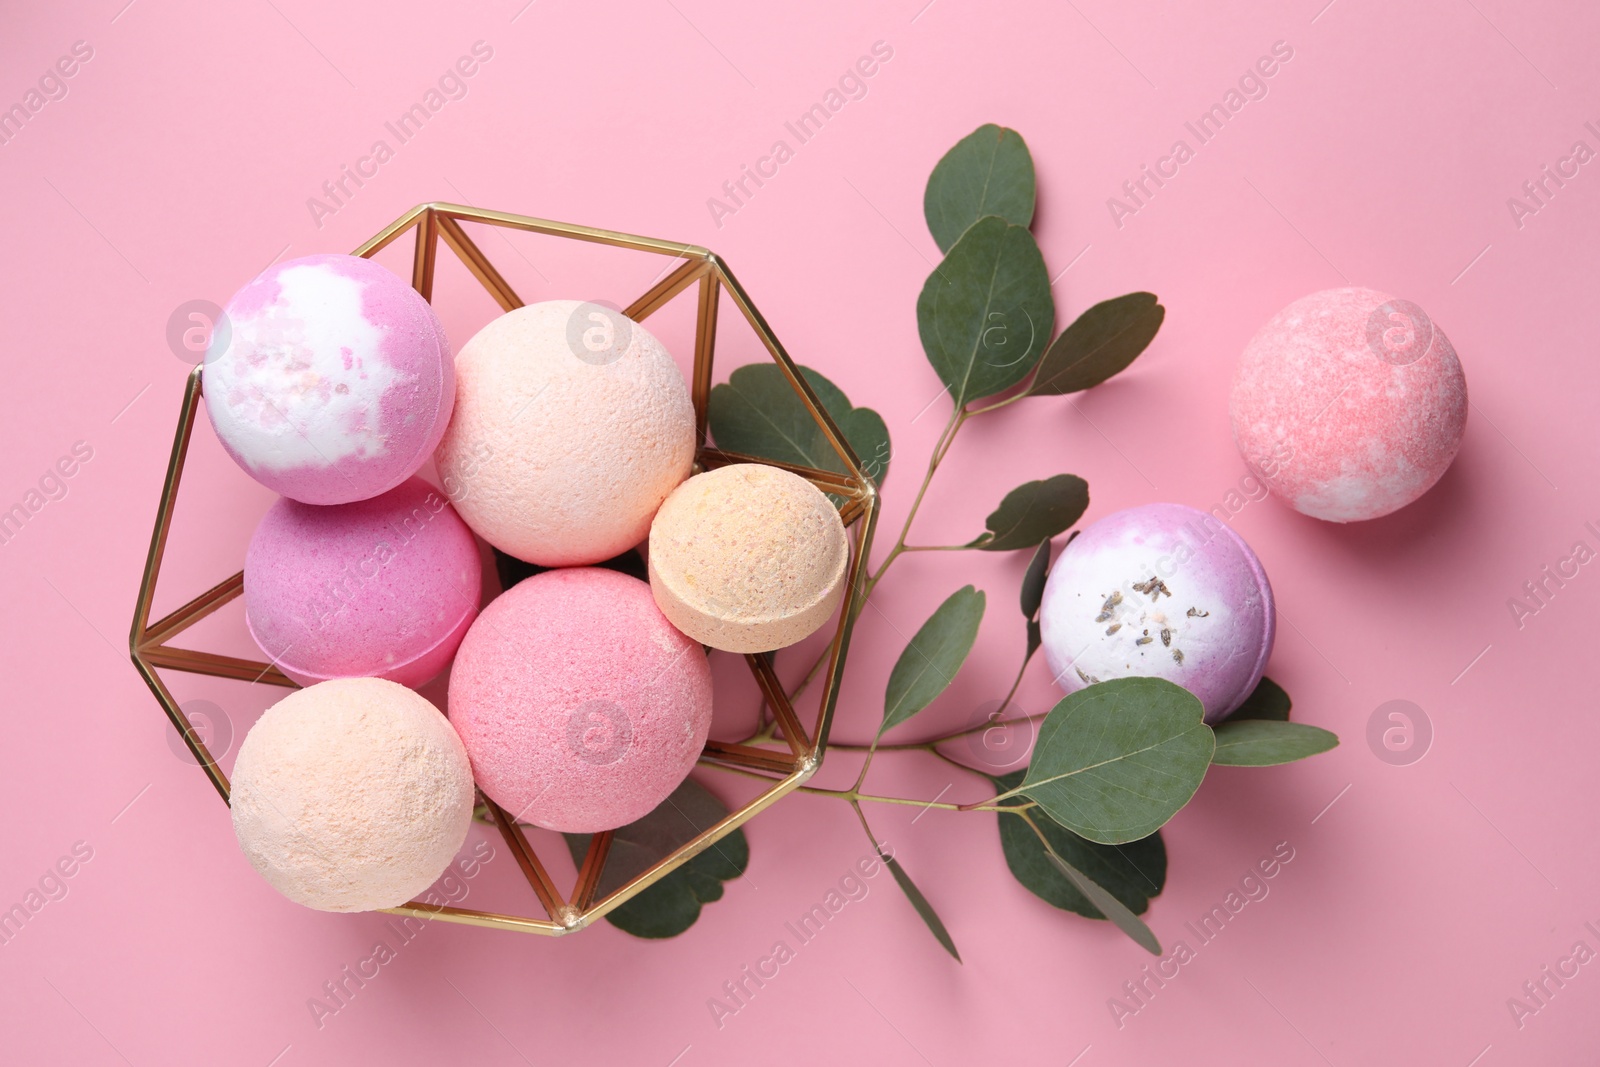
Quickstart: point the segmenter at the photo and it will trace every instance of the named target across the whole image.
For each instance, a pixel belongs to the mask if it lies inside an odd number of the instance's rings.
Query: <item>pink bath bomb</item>
[[[607,569],[578,568],[549,571],[527,578],[490,603],[470,629],[458,652],[449,685],[448,714],[466,747],[482,791],[517,819],[562,832],[593,832],[625,825],[652,811],[684,780],[700,755],[713,717],[711,671],[702,647],[672,627],[657,607],[646,582]]]
[[[1442,331],[1417,304],[1368,289],[1348,288],[1318,292],[1294,302],[1273,317],[1246,346],[1233,381],[1230,411],[1234,440],[1246,462],[1277,495],[1303,514],[1338,523],[1385,516],[1418,498],[1442,477],[1461,445],[1468,408],[1467,386],[1457,354]]]
[[[645,540],[654,513],[669,493],[690,474],[695,450],[695,412],[681,372],[663,346],[645,328],[599,305],[564,299],[526,306],[493,320],[463,347],[456,361],[458,396],[454,414],[437,454],[439,470],[452,500],[468,524],[494,547],[521,560],[552,567],[593,564],[613,557]]]
[[[1237,708],[1259,683],[1275,640],[1275,608],[1271,586],[1257,556],[1232,529],[1207,513],[1180,504],[1156,503],[1119,511],[1091,525],[1063,549],[1048,576],[1039,616],[1046,660],[1058,685],[1069,694],[1101,681],[1130,676],[1159,677],[1183,686],[1203,702],[1207,722],[1216,722]]]
[[[249,861],[275,889],[294,902],[323,911],[348,912],[394,907],[412,899],[444,873],[464,841],[471,823],[475,793],[466,751],[443,715],[427,700],[398,684],[374,678],[331,680],[293,693],[268,709],[249,731],[238,752],[231,783],[230,806],[236,835]]]
[[[248,628],[264,652],[285,674],[303,685],[335,677],[375,676],[418,687],[443,671],[477,613],[482,581],[477,541],[440,492],[415,477],[377,498],[343,505],[317,506],[282,498],[271,507],[258,526],[246,551],[243,594]]]
[[[205,359],[203,390],[207,411],[221,443],[245,471],[279,494],[310,504],[336,504],[371,498],[393,488],[415,473],[433,452],[448,422],[455,394],[454,366],[442,326],[426,300],[390,271],[366,259],[342,255],[316,255],[276,264],[236,293],[225,309],[227,326],[218,325]]]

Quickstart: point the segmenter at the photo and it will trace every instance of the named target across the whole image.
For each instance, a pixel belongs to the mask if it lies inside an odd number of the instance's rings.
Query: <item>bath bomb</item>
[[[565,300],[528,305],[490,322],[462,348],[456,360],[457,406],[436,458],[452,500],[469,525],[495,548],[525,561],[552,567],[594,564],[643,542],[660,502],[690,474],[696,440],[694,409],[683,376],[663,346],[642,326],[596,304]]]
[[[371,678],[330,680],[293,693],[268,709],[250,730],[238,752],[231,783],[230,803],[235,833],[249,861],[275,889],[294,902],[323,911],[348,912],[394,907],[415,898],[446,870],[467,836],[474,806],[474,788],[466,752],[445,717],[424,698],[396,683]]]
[[[1275,640],[1275,609],[1271,586],[1257,556],[1232,529],[1207,513],[1180,504],[1156,503],[1119,511],[1092,524],[1062,550],[1047,579],[1039,617],[1044,651],[1055,681],[1068,694],[1100,681],[1131,676],[1159,677],[1183,686],[1203,702],[1207,722],[1216,722],[1237,708],[1259,683]]]
[[[235,294],[225,309],[227,328],[216,328],[201,379],[207,412],[224,448],[252,477],[280,494],[309,504],[336,504],[371,498],[399,485],[429,459],[448,422],[455,393],[454,366],[442,326],[428,303],[395,274],[369,260],[345,255],[315,255],[274,265]]]
[[[1417,499],[1443,476],[1461,445],[1468,408],[1467,385],[1456,352],[1442,331],[1417,304],[1369,289],[1347,288],[1318,292],[1296,301],[1275,315],[1246,346],[1233,382],[1230,409],[1234,440],[1245,461],[1273,492],[1302,514],[1336,522],[1364,520],[1386,515]]]
[[[837,510],[824,493],[796,474],[763,464],[733,464],[700,474],[679,485],[661,506],[650,528],[648,563],[650,584],[656,604],[673,625],[700,643],[729,652],[748,653],[775,650],[808,637],[832,616],[842,596],[849,557],[848,541]]]
[[[456,657],[449,686],[448,713],[467,750],[481,790],[517,819],[558,831],[588,833],[623,826],[651,812],[690,774],[706,740],[713,712],[710,665],[701,646],[672,627],[657,607],[646,582],[603,568],[569,568],[530,576],[491,602],[470,629]]]
[[[281,498],[268,510],[251,539],[245,556],[243,590],[247,627],[263,651],[284,673],[304,686],[333,677],[375,676],[418,687],[445,669],[477,612],[482,581],[477,542],[440,491],[415,477],[377,498],[343,505],[315,506]]]

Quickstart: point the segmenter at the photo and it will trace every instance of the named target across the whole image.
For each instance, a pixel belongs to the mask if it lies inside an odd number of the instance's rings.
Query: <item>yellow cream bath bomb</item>
[[[823,493],[798,475],[763,464],[733,464],[698,475],[681,484],[663,503],[651,526],[649,540],[649,579],[655,601],[669,621],[693,639],[716,649],[739,653],[770,651],[798,642],[820,628],[835,612],[842,595],[849,556],[848,541],[836,508]]]

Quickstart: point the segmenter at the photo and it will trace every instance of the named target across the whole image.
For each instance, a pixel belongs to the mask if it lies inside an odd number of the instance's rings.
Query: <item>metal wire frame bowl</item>
[[[715,449],[707,445],[707,419],[720,298],[728,294],[847,468],[845,474],[778,463],[834,497],[851,538],[852,551],[843,602],[826,656],[816,714],[807,730],[765,655],[745,657],[782,737],[768,746],[708,740],[698,764],[769,782],[758,796],[603,896],[598,894],[613,832],[593,835],[570,894],[563,895],[517,821],[486,797],[480,796],[545,913],[545,918],[442,906],[415,899],[388,912],[509,930],[559,935],[579,930],[649,887],[808,780],[819,768],[825,749],[878,512],[877,490],[842,435],[727,265],[706,248],[436,201],[413,208],[353,252],[367,258],[414,230],[412,286],[431,303],[437,254],[441,238],[505,312],[524,303],[462,226],[462,220],[681,259],[623,312],[634,321],[643,320],[692,287],[697,287],[697,315],[691,390],[697,425],[697,471],[736,462],[771,462]],[[158,668],[295,688],[295,684],[272,664],[174,646],[172,640],[243,592],[242,570],[152,624],[150,615],[189,445],[203,390],[202,364],[189,375],[130,633],[131,660],[225,804],[230,782],[159,675]]]

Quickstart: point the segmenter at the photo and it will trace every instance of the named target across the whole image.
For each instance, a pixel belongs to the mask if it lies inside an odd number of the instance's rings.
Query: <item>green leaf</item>
[[[955,406],[1005,390],[1025,378],[1038,361],[1054,328],[1054,305],[1044,261],[1029,230],[990,215],[977,221],[965,232],[924,284],[917,303],[919,334],[928,359],[952,395]]]
[[[1287,693],[1269,678],[1263,676],[1259,683],[1242,705],[1228,716],[1226,721],[1267,720],[1286,722],[1290,719],[1291,702]]]
[[[970,652],[985,610],[986,598],[984,593],[968,585],[950,595],[925,622],[903,651],[891,672],[885,698],[885,714],[878,736],[924,709],[951,683]]]
[[[714,386],[709,397],[708,419],[712,436],[719,449],[844,474],[847,468],[778,365],[760,362],[734,369],[728,383]],[[798,369],[846,438],[866,473],[882,486],[890,457],[889,434],[881,415],[869,408],[854,408],[843,392],[823,375],[807,367]]]
[[[1123,370],[1147,347],[1161,326],[1166,311],[1153,293],[1135,292],[1094,305],[1077,318],[1049,347],[1028,390],[1029,395],[1058,395],[1084,390],[1101,383]]]
[[[970,542],[970,546],[987,551],[1003,551],[1033,547],[1071,527],[1086,511],[1089,501],[1087,482],[1075,475],[1063,474],[1044,480],[1028,482],[1008,493],[999,506],[986,520],[987,532]]]
[[[1216,748],[1212,760],[1213,764],[1233,766],[1270,766],[1292,762],[1330,750],[1339,744],[1338,736],[1329,731],[1305,724],[1259,719],[1228,720],[1215,727]]]
[[[895,858],[883,852],[880,847],[879,855],[919,915],[939,942],[952,957],[961,963],[961,957],[947,929],[929,902]]]
[[[722,898],[723,882],[742,875],[749,861],[748,843],[742,830],[737,829],[605,916],[609,922],[626,932],[642,938],[665,938],[680,935],[697,921],[702,905]],[[595,900],[603,897],[727,816],[728,808],[716,797],[692,779],[685,779],[661,805],[639,820],[616,830],[599,883]],[[573,860],[580,868],[591,838],[586,834],[565,834],[565,838]]]
[[[1035,209],[1036,181],[1034,165],[1025,142],[1016,131],[988,123],[961,140],[944,155],[931,173],[924,196],[924,212],[930,230],[942,254],[948,251],[974,222],[985,216],[994,215],[1021,226],[1030,226]]]
[[[1148,836],[1162,826],[1189,801],[1203,779],[1216,745],[1199,700],[1182,687],[1159,678],[1131,677],[1099,682],[1062,699],[1043,720],[1023,790],[1058,823],[1095,842],[1118,845]]]
[[[1053,543],[1052,539],[1046,539],[1039,544],[1031,559],[1020,588],[1020,605],[1024,617],[1030,621],[1036,618],[1041,607],[1044,588],[1050,565],[1050,558]]]
[[[1148,926],[1114,896],[1060,857],[1053,847],[1046,847],[1045,852],[1048,861],[1123,932],[1152,955],[1160,956],[1162,951],[1160,943]]]
[[[1059,856],[1114,897],[1136,915],[1146,912],[1150,899],[1162,892],[1167,874],[1167,855],[1160,832],[1120,846],[1093,843],[1061,826],[1038,811],[1033,811],[1034,822]],[[1039,837],[1019,818],[1001,813],[997,817],[1002,848],[1010,871],[1023,886],[1050,905],[1097,920],[1106,916],[1049,860]],[[1025,772],[1019,771],[995,780],[1000,789],[1010,789],[1020,785]],[[1024,802],[1020,797],[1002,803],[1008,806]]]

